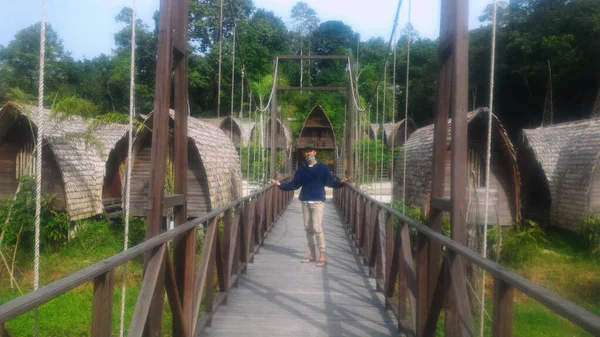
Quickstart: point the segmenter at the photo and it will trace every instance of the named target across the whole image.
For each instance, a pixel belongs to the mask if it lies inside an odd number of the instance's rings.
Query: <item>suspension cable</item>
[[[391,168],[390,177],[392,189],[390,204],[393,208],[394,194],[393,195],[394,174],[394,162],[395,144],[396,124],[395,126],[396,103],[396,74],[397,52],[397,36],[398,35],[394,34],[394,46],[393,69],[393,87],[392,91],[393,95],[392,102],[392,125],[393,127],[391,141],[391,155]],[[396,33],[396,29],[394,32]]]
[[[41,211],[41,195],[42,173],[42,153],[45,118],[43,114],[44,84],[45,60],[46,26],[46,0],[41,0],[41,6],[40,43],[39,73],[38,94],[38,113],[40,117],[38,125],[37,144],[36,155],[37,159],[36,164],[36,207],[35,214],[34,265],[34,290],[39,289],[40,254],[40,233]],[[34,308],[34,322],[33,333],[34,337],[38,337],[39,327],[39,322],[38,309]]]
[[[129,230],[130,220],[130,200],[131,184],[132,162],[133,130],[133,120],[135,112],[135,59],[136,37],[136,11],[135,0],[132,0],[132,16],[131,49],[130,72],[130,93],[128,141],[127,168],[126,176],[124,224],[124,251],[128,249]],[[123,266],[123,276],[121,296],[120,319],[119,337],[123,337],[124,333],[125,299],[126,301],[127,279],[127,262]]]
[[[231,116],[230,123],[231,140],[234,141],[233,133],[234,115],[234,100],[235,78],[235,51],[236,47],[235,42],[236,41],[235,26],[234,28],[232,37],[233,39],[232,64],[231,85],[231,93],[230,104],[231,108],[230,115]]]
[[[402,0],[399,0],[396,12],[392,30],[392,33],[390,34],[390,38],[387,49],[386,54],[385,60],[385,64],[387,64],[388,58],[391,50],[392,38],[393,35],[397,24],[400,11],[402,2]],[[376,95],[374,92],[371,96],[371,97],[367,106],[368,107],[372,106],[372,103]],[[381,83],[381,82],[383,75],[381,72],[375,88],[377,89]]]
[[[490,171],[491,151],[491,139],[493,115],[493,101],[494,85],[495,63],[496,31],[497,5],[497,1],[493,0],[493,7],[492,34],[490,81],[489,102],[487,140],[486,165],[486,187],[484,224],[483,233],[483,242],[482,255],[485,259],[487,256],[487,228],[488,224],[489,192]],[[484,329],[484,324],[485,294],[486,283],[485,282],[486,272],[482,269],[481,290],[481,301],[482,303],[480,309],[480,336],[483,337]],[[500,229],[498,226],[498,235],[500,235]]]
[[[220,118],[221,92],[222,65],[222,51],[223,29],[223,10],[224,0],[220,0],[220,8],[219,31],[219,55],[218,70],[218,74],[217,107],[217,117]]]
[[[406,201],[406,167],[407,151],[406,144],[408,136],[408,117],[409,95],[410,61],[410,50],[412,29],[411,18],[411,0],[409,0],[408,11],[408,27],[407,50],[407,67],[406,74],[405,97],[405,104],[404,127],[404,132],[403,155],[403,183],[402,206],[402,211],[405,215]]]
[[[382,121],[382,127],[383,131],[381,141],[382,139],[381,158],[380,174],[379,195],[379,201],[383,201],[383,187],[384,157],[384,153],[386,134],[385,125],[386,103],[386,97],[387,87],[386,89],[387,81],[387,68],[388,66],[387,61],[387,57],[384,66],[384,70],[383,93],[383,98]]]

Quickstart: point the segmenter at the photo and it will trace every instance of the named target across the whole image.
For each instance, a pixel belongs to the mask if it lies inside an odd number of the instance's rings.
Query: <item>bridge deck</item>
[[[306,238],[304,232],[300,201],[294,199],[279,221],[275,224],[256,257],[254,263],[248,265],[247,273],[240,278],[239,286],[231,290],[227,304],[220,307],[213,318],[211,327],[207,327],[202,334],[206,336],[383,336],[397,335],[397,321],[384,307],[382,294],[376,292],[374,278],[369,278],[360,260],[353,252],[349,238],[331,199],[326,202],[323,223],[327,245],[327,265],[323,268],[316,267],[314,263],[303,264],[298,261],[307,255]]]

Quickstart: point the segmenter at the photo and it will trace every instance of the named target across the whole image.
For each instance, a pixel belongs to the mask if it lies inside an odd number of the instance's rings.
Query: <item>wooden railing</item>
[[[460,336],[474,336],[479,334],[473,331],[472,314],[469,309],[467,291],[455,285],[464,283],[464,268],[457,261],[466,260],[488,272],[494,278],[492,328],[494,337],[513,337],[514,301],[516,289],[595,336],[600,336],[600,317],[534,283],[496,263],[486,259],[477,253],[426,226],[375,200],[360,190],[348,185],[342,189],[334,190],[334,199],[351,235],[371,274],[376,277],[378,291],[382,291],[386,299],[386,307],[393,311],[399,322],[399,331],[409,336],[435,336],[438,318],[446,300],[454,301],[458,317],[451,318],[460,324]],[[416,247],[412,247],[409,235],[409,227],[417,231]],[[430,250],[438,253],[437,259],[432,258],[426,247],[438,246],[437,250]],[[446,326],[446,335],[453,335]],[[446,324],[451,313],[446,312]],[[395,222],[400,224],[395,228]]]
[[[166,290],[173,315],[173,326],[174,336],[197,336],[202,329],[210,324],[213,313],[226,300],[230,287],[236,285],[240,274],[245,272],[247,264],[253,262],[253,258],[276,219],[281,215],[293,197],[293,192],[284,192],[271,185],[189,222],[151,238],[138,245],[32,292],[0,305],[0,328],[8,321],[33,309],[83,284],[93,282],[94,292],[93,294],[91,336],[110,336],[112,328],[113,291],[115,268],[145,253],[150,253],[136,305],[129,327],[128,336],[139,336],[143,334],[151,302],[155,296],[163,296],[163,293],[155,294],[155,288],[160,275],[164,276]],[[180,291],[176,284],[174,264],[171,260],[167,242],[172,239],[176,240],[195,230],[199,226],[203,226],[206,232],[199,262],[195,271],[193,298],[187,307],[180,297]],[[219,292],[215,291],[213,284],[215,267],[217,272]],[[219,223],[223,220],[223,236],[219,235]],[[205,309],[200,312],[202,303]]]

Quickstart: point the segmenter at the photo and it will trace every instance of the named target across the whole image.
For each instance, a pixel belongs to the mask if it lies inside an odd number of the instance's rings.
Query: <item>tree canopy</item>
[[[420,37],[415,28],[399,27],[397,44],[396,87],[392,87],[392,50],[389,55],[387,83],[381,83],[388,43],[381,37],[361,41],[352,27],[339,20],[321,21],[318,13],[304,2],[298,2],[291,10],[291,21],[288,26],[271,11],[255,7],[252,0],[224,0],[223,25],[223,60],[221,94],[217,92],[218,51],[213,44],[218,41],[220,0],[199,0],[190,3],[189,26],[190,49],[189,68],[190,107],[192,115],[213,116],[220,96],[222,107],[229,107],[232,99],[237,112],[241,103],[242,63],[244,67],[245,105],[249,105],[247,94],[252,93],[254,106],[267,101],[272,81],[274,56],[286,54],[349,55],[355,68],[358,47],[358,69],[354,69],[361,103],[372,102],[370,121],[381,120],[384,89],[386,94],[386,121],[403,118],[405,104],[408,32],[411,32],[411,53],[409,89],[409,115],[421,126],[431,123],[435,106],[438,41]],[[554,121],[559,122],[589,117],[600,87],[600,2],[596,0],[511,0],[499,3],[496,54],[495,112],[514,135],[523,128],[540,126],[548,82],[549,64],[552,70]],[[114,35],[115,49],[92,59],[74,60],[65,49],[59,36],[51,26],[47,27],[46,72],[46,105],[76,97],[92,102],[97,114],[128,111],[129,71],[131,40],[131,8],[123,8],[114,19],[122,28]],[[20,30],[9,44],[0,47],[0,100],[17,97],[29,100],[37,95],[39,52],[39,23]],[[469,63],[469,108],[488,106],[491,45],[491,4],[480,15],[481,27],[470,30]],[[156,22],[146,23],[139,20],[136,24],[136,105],[139,112],[148,113],[153,105],[157,31]],[[348,69],[344,61],[314,60],[310,62],[281,61],[278,81],[292,85],[303,85],[314,86],[347,86]],[[346,99],[338,93],[316,93],[308,91],[281,93],[279,100],[284,116],[302,120],[316,104],[322,105],[339,132],[343,127]],[[236,33],[235,88],[231,98],[231,75],[234,29]],[[397,108],[392,111],[391,102],[395,94]],[[378,106],[381,116],[375,117]],[[379,82],[379,95],[375,89]]]

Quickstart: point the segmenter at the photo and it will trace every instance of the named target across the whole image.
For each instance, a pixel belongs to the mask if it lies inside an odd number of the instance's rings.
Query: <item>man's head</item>
[[[313,145],[309,143],[308,145],[307,143],[303,149],[303,153],[304,157],[307,162],[311,162],[316,159],[315,158],[316,153],[317,153]]]

